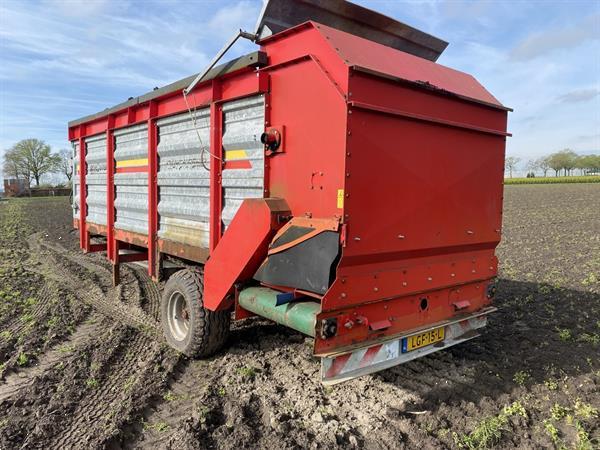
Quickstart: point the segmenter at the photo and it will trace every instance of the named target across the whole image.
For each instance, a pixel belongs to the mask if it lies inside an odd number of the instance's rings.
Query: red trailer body
[[[295,301],[299,296],[319,304],[313,328],[315,354],[324,358],[323,379],[336,381],[393,365],[439,348],[445,337],[449,345],[475,336],[492,307],[493,281],[498,269],[494,251],[501,237],[503,170],[508,110],[470,75],[318,23],[307,22],[261,40],[261,51],[214,71],[209,80],[201,82],[187,97],[191,109],[210,108],[210,234],[207,248],[175,242],[159,236],[160,212],[156,210],[161,193],[157,185],[157,147],[162,136],[156,131],[158,120],[189,110],[178,83],[101,113],[69,123],[69,138],[79,145],[79,199],[87,199],[86,138],[106,132],[106,225],[89,222],[85,201],[81,201],[76,222],[84,251],[106,251],[113,264],[147,258],[150,275],[158,278],[162,261],[169,256],[204,266],[204,307],[212,311],[235,309],[237,319],[253,315],[238,303],[245,286],[260,284],[280,293],[290,293]],[[264,95],[264,125],[256,134],[264,133],[263,197],[244,200],[229,224],[222,221],[227,202],[222,184],[224,170],[247,170],[256,162],[231,157],[223,148],[224,108],[228,101]],[[115,228],[115,174],[126,171],[147,174],[147,234]],[[138,124],[147,124],[147,158],[137,166],[118,167],[114,155],[114,132]],[[90,235],[104,236],[106,244],[91,244]],[[119,254],[122,248],[135,249],[139,253]],[[280,146],[269,147],[270,139]]]

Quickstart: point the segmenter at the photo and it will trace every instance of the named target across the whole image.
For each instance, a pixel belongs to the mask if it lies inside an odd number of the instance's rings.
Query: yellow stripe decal
[[[337,194],[337,208],[342,209],[343,209],[344,205],[344,189],[338,189]]]
[[[225,159],[228,160],[235,160],[245,159],[249,158],[245,150],[241,149],[239,150],[227,150],[225,153]]]
[[[116,163],[116,167],[118,168],[129,167],[144,166],[148,165],[148,161],[147,157],[142,159],[134,159],[130,160],[118,161]]]

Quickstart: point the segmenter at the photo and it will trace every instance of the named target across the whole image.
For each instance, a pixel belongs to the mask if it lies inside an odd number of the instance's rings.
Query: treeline
[[[26,139],[19,142],[5,152],[4,156],[3,167],[4,177],[25,181],[27,188],[31,188],[31,184],[34,180],[36,186],[40,186],[40,179],[47,174],[55,174],[59,173],[65,175],[69,182],[72,176],[72,170],[71,153],[67,150],[62,150],[58,152],[53,152],[50,146],[43,141],[36,139]]]
[[[600,174],[600,155],[591,154],[587,155],[580,155],[569,149],[565,149],[543,157],[525,162],[524,168],[527,172],[527,177],[535,177],[537,172],[541,172],[545,178],[549,172],[554,171],[554,176],[571,176],[576,174],[578,169],[581,175],[595,175]],[[521,162],[521,158],[515,157],[506,157],[505,168],[509,173],[511,179],[514,171],[517,170]]]

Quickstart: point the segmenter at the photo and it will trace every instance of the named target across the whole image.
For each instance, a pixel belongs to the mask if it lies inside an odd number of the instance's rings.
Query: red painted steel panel
[[[500,113],[497,109],[466,101],[457,101],[457,98],[441,95],[435,91],[419,88],[415,86],[383,79],[363,73],[351,71],[350,88],[352,101],[375,105],[381,108],[409,111],[414,114],[418,114],[472,126],[494,130],[505,133],[507,125],[507,114]]]
[[[272,126],[286,125],[285,152],[268,157],[269,168],[266,183],[271,197],[285,198],[294,216],[308,216],[326,218],[341,216],[342,210],[337,206],[338,190],[343,189],[344,181],[344,154],[346,126],[346,103],[330,80],[324,75],[320,67],[312,59],[305,59],[295,64],[281,66],[269,71],[271,79],[270,120]],[[310,89],[302,89],[301,86],[310,86]]]
[[[450,247],[488,244],[492,249],[500,240],[503,182],[504,137],[409,120],[383,114],[353,109],[349,121],[348,149],[351,154],[347,158],[347,171],[345,212],[349,215],[347,244],[345,255],[349,262],[367,258],[373,262],[392,259],[394,254]],[[382,218],[374,222],[373,217]]]
[[[267,252],[267,246],[275,232],[282,225],[278,219],[279,214],[289,214],[289,210],[284,200],[272,198],[268,199],[245,199],[223,236],[220,243],[212,253],[205,266],[204,275],[204,306],[212,311],[232,307],[234,298],[227,298],[236,282],[250,278],[257,270]]]
[[[328,44],[317,28],[311,23],[306,23],[272,36],[261,41],[262,49],[268,53],[269,66],[262,71],[269,71],[281,64],[287,64],[299,58],[316,58],[326,71],[326,75],[335,81],[342,92],[347,92],[348,84],[348,69],[343,60],[339,58],[334,47]],[[307,82],[296,86],[296,90],[304,92],[313,90],[312,85]],[[275,97],[281,94],[281,90],[272,90]]]
[[[501,103],[482,86],[473,76],[415,56],[394,49],[363,38],[340,31],[317,23],[316,26],[340,57],[349,66],[357,66],[412,82],[423,84],[427,83],[439,89],[493,105],[502,107]]]
[[[485,292],[488,282],[474,282],[468,284],[441,289],[433,290],[423,293],[387,299],[374,303],[363,302],[357,305],[333,312],[319,314],[319,319],[335,317],[338,323],[338,332],[334,338],[324,339],[317,335],[315,339],[315,354],[322,355],[376,343],[407,331],[426,327],[430,324],[459,318],[491,305],[491,301],[487,297]],[[470,307],[457,311],[452,303],[458,296],[462,299],[469,300]],[[372,323],[387,322],[391,323],[389,327],[377,330],[371,328]],[[423,299],[428,300],[424,309]]]

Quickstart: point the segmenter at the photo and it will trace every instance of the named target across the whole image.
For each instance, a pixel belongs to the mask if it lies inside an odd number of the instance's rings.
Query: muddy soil
[[[226,350],[208,360],[188,361],[165,346],[158,321],[159,291],[139,265],[125,267],[122,286],[112,288],[109,268],[101,254],[81,255],[76,234],[72,231],[68,199],[36,199],[0,202],[0,449],[27,448],[357,448],[596,448],[600,447],[600,185],[528,185],[506,187],[504,237],[498,252],[502,265],[496,302],[499,309],[480,338],[392,369],[329,388],[319,384],[319,361],[311,356],[311,339],[258,318],[235,323]]]

